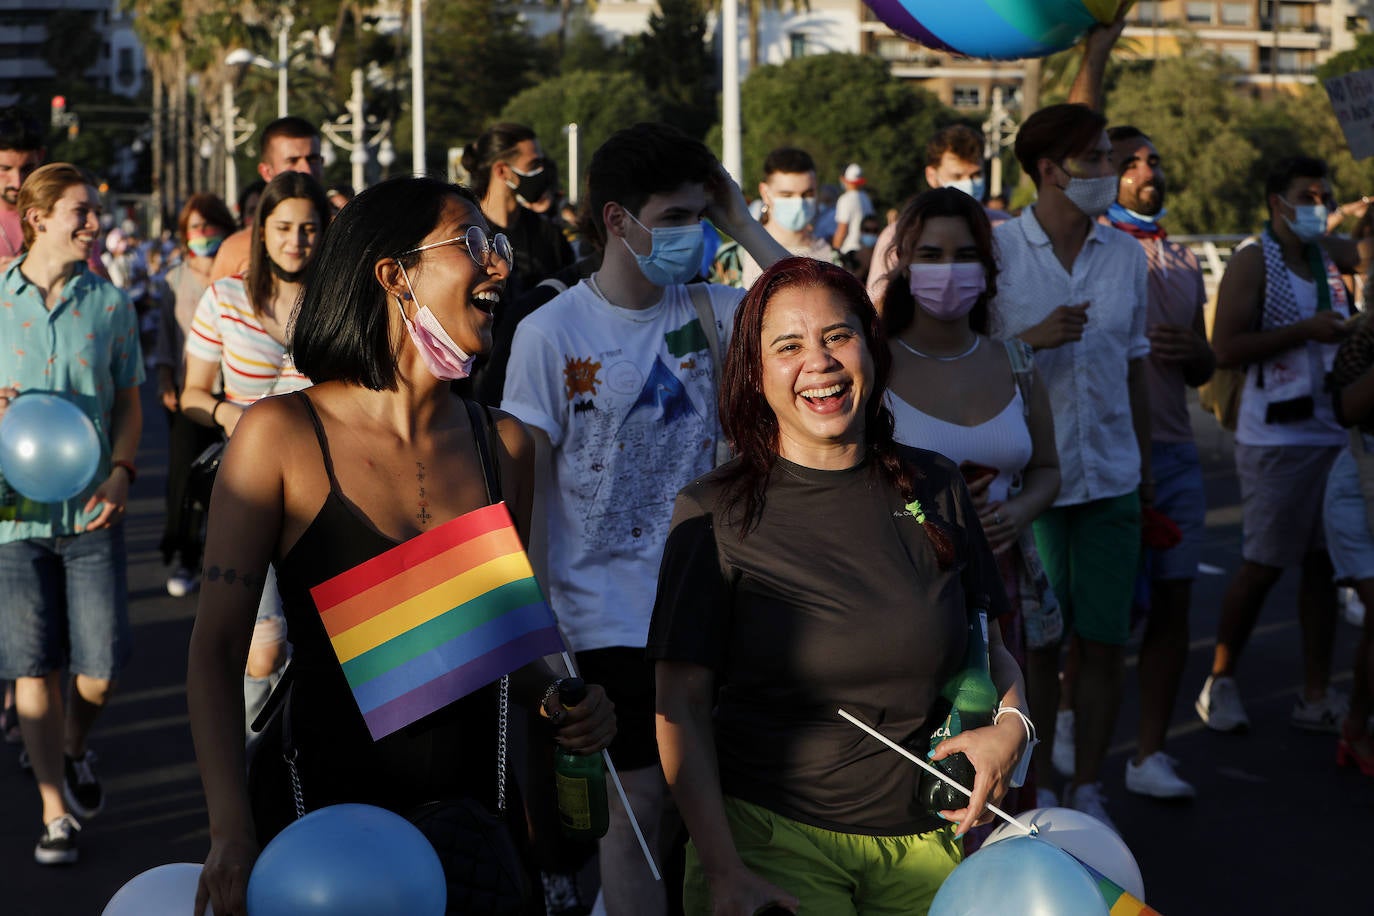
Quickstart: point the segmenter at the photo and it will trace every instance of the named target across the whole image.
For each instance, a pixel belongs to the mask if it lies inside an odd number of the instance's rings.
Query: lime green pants
[[[758,806],[726,796],[725,809],[736,848],[745,865],[755,873],[800,899],[802,913],[817,916],[918,916],[926,913],[942,882],[963,858],[961,841],[953,839],[954,826],[916,836],[871,836],[834,832],[796,822]],[[687,846],[683,904],[687,916],[709,916],[711,909],[710,889],[693,843]]]

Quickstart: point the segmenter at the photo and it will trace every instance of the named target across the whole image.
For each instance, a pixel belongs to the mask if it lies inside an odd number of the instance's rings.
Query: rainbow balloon
[[[965,0],[956,4],[944,0],[864,0],[876,15],[893,30],[930,48],[968,57],[1006,60],[1045,56],[1075,45],[1094,24],[1111,22],[1118,10],[1118,0]]]

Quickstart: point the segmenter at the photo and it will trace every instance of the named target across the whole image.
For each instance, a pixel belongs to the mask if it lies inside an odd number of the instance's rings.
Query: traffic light
[[[65,96],[60,95],[52,96],[51,105],[51,125],[54,129],[62,127],[66,125],[66,101]]]

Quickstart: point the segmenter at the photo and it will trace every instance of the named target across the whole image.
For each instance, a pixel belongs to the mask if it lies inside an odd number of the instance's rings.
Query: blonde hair
[[[21,185],[17,206],[21,218],[24,243],[26,248],[31,248],[36,238],[36,229],[27,217],[29,210],[36,209],[43,215],[51,214],[55,205],[69,187],[76,185],[96,185],[94,177],[85,170],[69,163],[55,162],[39,167]]]

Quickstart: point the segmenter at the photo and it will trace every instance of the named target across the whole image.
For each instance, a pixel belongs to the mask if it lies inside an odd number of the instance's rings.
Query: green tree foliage
[[[707,44],[708,36],[705,6],[698,0],[659,0],[659,10],[650,15],[646,33],[631,44],[630,57],[633,69],[656,97],[663,118],[694,137],[702,138],[716,118],[715,91],[716,67]]]
[[[1316,75],[1320,81],[1352,72],[1374,68],[1374,33],[1366,32],[1357,36],[1355,48],[1334,55],[1316,69]]]
[[[558,58],[559,73],[565,74],[581,71],[620,71],[629,69],[630,65],[627,53],[621,44],[608,42],[586,17],[578,17],[573,22],[564,43],[562,55]],[[556,47],[557,33],[546,37],[545,42]]]
[[[567,141],[564,128],[570,121],[579,124],[581,160],[584,166],[593,151],[618,129],[642,121],[659,119],[660,113],[636,76],[626,72],[616,73],[582,71],[553,77],[513,97],[500,114],[501,119],[526,124],[536,131],[547,155],[559,164],[561,178],[566,185]]]
[[[465,144],[480,134],[517,95],[537,82],[551,67],[552,61],[539,52],[539,43],[525,32],[518,20],[519,5],[513,0],[449,0],[427,4],[425,26],[425,82],[427,143],[436,158],[445,147]]]
[[[941,104],[935,96],[891,75],[885,62],[875,57],[844,54],[827,54],[797,58],[778,65],[767,65],[751,72],[741,87],[742,147],[746,189],[751,192],[761,178],[763,159],[775,147],[790,145],[805,149],[816,160],[820,182],[834,182],[849,162],[860,162],[868,178],[868,189],[876,203],[894,206],[923,189],[923,151],[926,140],[938,129],[958,119],[954,112]],[[719,150],[719,128],[715,128],[709,141]]]

